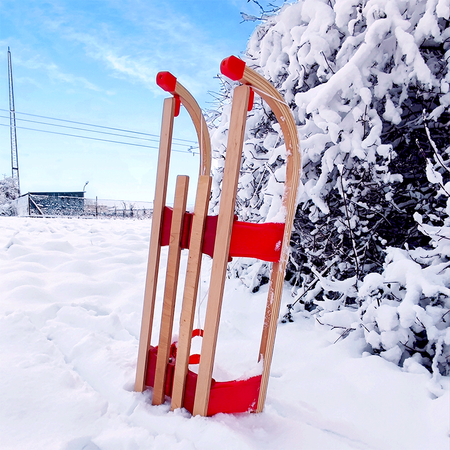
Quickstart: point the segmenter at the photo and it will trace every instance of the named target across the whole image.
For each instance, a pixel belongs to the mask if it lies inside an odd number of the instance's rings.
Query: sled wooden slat
[[[164,102],[158,164],[151,230],[150,242],[144,299],[137,367],[135,385],[135,391],[142,392],[145,388],[145,380],[147,371],[148,353],[150,346],[158,275],[160,256],[160,242],[162,230],[162,221],[166,198],[173,125],[175,109],[175,98],[168,98]]]
[[[159,405],[163,403],[165,399],[165,387],[167,366],[169,359],[173,325],[175,305],[181,252],[181,240],[184,215],[186,207],[189,177],[185,176],[178,176],[177,179],[171,230],[165,286],[163,304],[161,324],[156,366],[153,395],[153,405]]]
[[[179,408],[183,406],[186,381],[193,326],[200,274],[202,258],[202,251],[204,236],[204,232],[209,201],[211,185],[211,176],[204,175],[199,177],[196,200],[195,204],[190,241],[184,294],[180,322],[180,327],[174,376],[171,405],[172,410]]]
[[[233,220],[237,186],[240,168],[243,142],[250,89],[246,86],[239,86],[234,91],[232,108],[222,190],[219,211],[211,277],[212,282],[210,288],[206,313],[203,341],[193,411],[194,415],[207,415],[211,384],[222,302]]]

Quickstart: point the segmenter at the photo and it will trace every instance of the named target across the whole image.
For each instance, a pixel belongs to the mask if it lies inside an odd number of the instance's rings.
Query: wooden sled
[[[211,180],[206,173],[200,175],[194,214],[184,213],[187,184],[186,177],[178,177],[173,212],[164,207],[167,176],[161,178],[158,170],[155,210],[158,204],[158,214],[153,216],[150,249],[135,389],[140,392],[147,386],[153,386],[153,404],[163,404],[166,395],[171,397],[171,410],[184,407],[194,415],[210,416],[217,413],[262,412],[265,401],[285,271],[296,204],[296,198],[300,168],[300,155],[296,127],[291,113],[284,100],[271,84],[237,58],[232,56],[222,61],[221,70],[224,75],[243,84],[235,89],[233,100],[219,213],[218,217],[206,216]],[[219,382],[213,380],[212,376],[227,265],[230,258],[243,256],[258,258],[273,263],[258,361],[263,360],[262,374],[246,380]],[[287,157],[285,189],[282,200],[282,207],[286,212],[284,223],[251,224],[234,220],[234,211],[247,112],[252,101],[252,90],[256,91],[272,109],[278,120],[284,135]],[[198,375],[188,369],[193,324],[202,252],[213,257],[210,286]],[[159,344],[156,348],[150,345],[160,247],[169,244],[168,262]],[[179,342],[171,343],[180,248],[190,248],[180,323]],[[160,156],[169,152],[173,115],[164,113]],[[177,98],[184,104],[182,95],[189,95],[171,75],[175,82],[168,83],[158,80],[158,84]],[[204,172],[209,168],[209,160],[203,144],[201,163]],[[196,127],[199,139],[205,139],[206,124]],[[190,113],[193,120],[201,113],[198,107],[198,114]]]

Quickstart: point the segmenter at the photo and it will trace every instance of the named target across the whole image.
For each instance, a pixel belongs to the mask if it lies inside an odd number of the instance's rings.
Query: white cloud
[[[48,75],[50,79],[62,82],[99,92],[103,90],[85,78],[68,73],[63,72],[54,62],[46,62],[41,60],[42,56],[40,54],[28,59],[15,58],[15,64],[21,65],[33,70],[44,70]]]
[[[115,76],[125,77],[131,81],[141,83],[154,92],[161,92],[155,85],[155,77],[159,70],[170,70],[176,76],[188,83],[194,94],[205,91],[205,83],[210,84],[213,78],[218,72],[221,59],[226,56],[220,43],[210,41],[208,36],[186,16],[171,10],[171,5],[163,4],[157,7],[144,3],[132,1],[120,5],[115,2],[115,7],[120,9],[121,21],[97,22],[95,27],[91,26],[90,21],[79,22],[79,18],[47,20],[47,27],[57,32],[65,39],[83,45],[87,56],[103,63]],[[194,71],[195,77],[191,75]]]
[[[158,71],[169,70],[186,86],[199,101],[210,100],[208,90],[219,90],[219,84],[214,78],[219,71],[220,60],[229,55],[229,43],[218,36],[218,31],[206,23],[199,23],[199,19],[189,13],[189,8],[179,0],[164,2],[148,0],[100,0],[88,8],[79,5],[75,2],[60,0],[51,0],[32,9],[36,25],[31,35],[32,39],[43,36],[46,42],[52,41],[47,50],[73,52],[73,62],[79,65],[82,71],[84,65],[95,71],[91,61],[97,61],[106,69],[110,76],[141,84],[157,95],[163,94],[154,81]],[[26,62],[28,66],[46,70],[51,79],[96,91],[104,92],[100,86],[108,84],[110,90],[113,83],[100,83],[98,78],[106,75],[96,73],[95,83],[90,80],[90,75],[86,72],[71,74],[65,62],[58,60],[57,56],[45,57],[38,56]],[[76,47],[82,48],[89,60],[83,62]],[[30,15],[31,9],[24,9],[24,15]],[[211,14],[214,14],[215,6],[211,3]],[[47,62],[51,57],[57,64]],[[38,52],[45,54],[46,48]]]

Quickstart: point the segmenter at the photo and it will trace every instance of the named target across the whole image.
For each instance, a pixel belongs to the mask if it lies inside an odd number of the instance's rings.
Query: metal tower
[[[8,70],[9,92],[10,119],[10,129],[11,151],[11,157],[12,177],[17,183],[18,192],[20,196],[20,192],[19,169],[18,162],[18,155],[17,142],[16,125],[15,110],[14,99],[13,76],[12,71],[11,54],[9,46],[8,48]]]

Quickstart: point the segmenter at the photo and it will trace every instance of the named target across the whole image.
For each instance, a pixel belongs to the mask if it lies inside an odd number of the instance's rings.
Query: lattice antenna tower
[[[8,48],[8,70],[9,92],[10,120],[10,130],[11,152],[11,156],[12,178],[16,181],[19,195],[20,195],[20,182],[19,177],[18,154],[17,144],[16,123],[15,112],[14,97],[13,78],[12,69],[11,54],[9,46]]]

